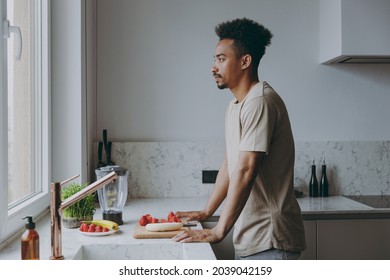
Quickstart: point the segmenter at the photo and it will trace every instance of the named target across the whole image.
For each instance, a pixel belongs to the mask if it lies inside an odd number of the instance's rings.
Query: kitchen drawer
[[[375,260],[390,259],[390,219],[357,219],[355,220],[321,220],[317,221],[317,233],[318,231],[317,241],[318,259],[323,260]]]

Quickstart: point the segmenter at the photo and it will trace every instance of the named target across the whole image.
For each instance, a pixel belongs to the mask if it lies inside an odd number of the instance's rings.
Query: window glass
[[[33,7],[34,1],[16,0],[7,0],[7,16],[11,26],[19,26],[22,36],[22,46],[20,45],[20,41],[16,34],[12,34],[7,41],[7,80],[8,88],[7,92],[8,108],[8,201],[9,207],[28,197],[36,191],[34,180],[33,160],[34,156],[34,126],[35,120],[34,103],[34,99],[39,93],[35,93],[34,80],[34,39],[35,41],[34,26]],[[22,47],[22,55],[19,61],[14,58],[21,47]]]
[[[23,217],[28,215],[35,217],[47,211],[49,204],[49,197],[48,190],[50,177],[49,160],[50,135],[49,126],[50,101],[49,90],[49,0],[0,0],[0,12],[1,16],[0,27],[1,38],[0,45],[0,156],[0,244],[24,225]]]

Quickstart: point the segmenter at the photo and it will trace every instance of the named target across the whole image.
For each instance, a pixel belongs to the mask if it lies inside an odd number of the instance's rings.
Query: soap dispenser
[[[22,219],[28,219],[28,221],[25,226],[26,230],[23,234],[21,238],[21,259],[24,260],[39,260],[39,235],[37,231],[35,229],[35,222],[34,224],[33,219],[31,216],[27,216]]]

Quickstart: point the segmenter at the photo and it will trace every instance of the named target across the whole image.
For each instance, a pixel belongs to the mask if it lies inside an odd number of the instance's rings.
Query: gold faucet
[[[61,216],[64,209],[70,206],[80,200],[91,194],[100,188],[106,185],[117,178],[115,171],[113,171],[100,179],[84,188],[84,189],[62,201],[61,200],[61,189],[63,185],[80,176],[77,175],[64,181],[60,183],[59,182],[51,183],[50,188],[51,193],[50,200],[51,224],[51,253],[50,260],[62,260],[65,258],[62,254],[62,231]]]

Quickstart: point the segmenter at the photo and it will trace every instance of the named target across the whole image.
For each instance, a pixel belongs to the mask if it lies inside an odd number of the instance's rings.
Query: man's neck
[[[259,82],[259,80],[258,78],[250,80],[241,82],[237,87],[230,89],[233,94],[239,103],[242,102],[249,92],[252,87]]]

